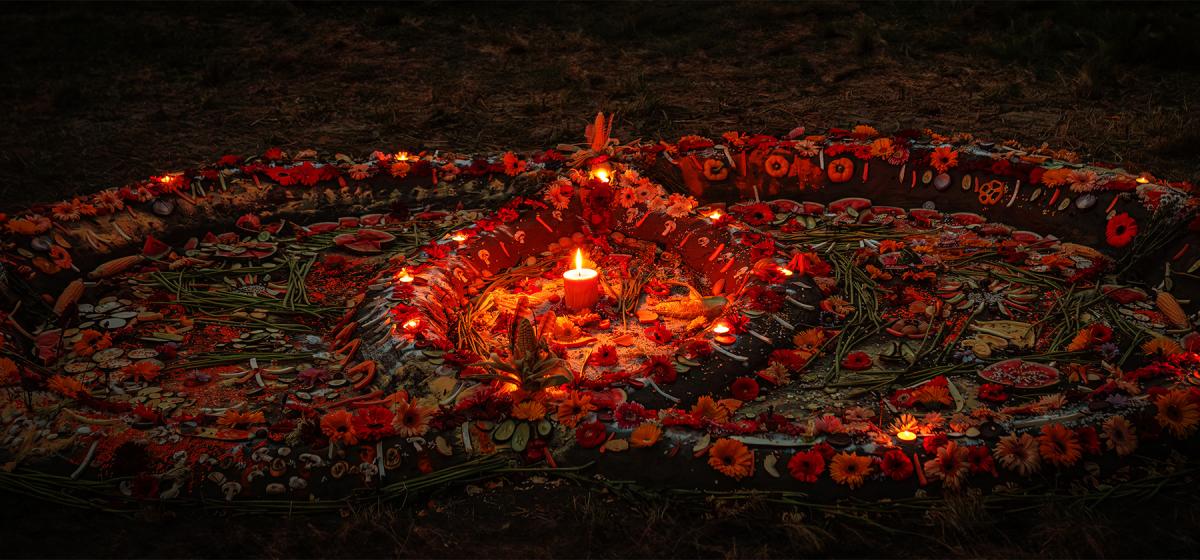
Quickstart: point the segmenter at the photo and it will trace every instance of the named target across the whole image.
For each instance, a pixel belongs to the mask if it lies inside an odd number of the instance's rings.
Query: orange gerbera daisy
[[[945,173],[951,168],[956,166],[958,162],[958,153],[952,148],[948,146],[942,146],[934,149],[930,156],[931,165],[941,173]]]
[[[696,403],[691,409],[691,413],[703,418],[719,422],[724,422],[728,420],[729,410],[717,402],[710,396],[705,395],[698,398]]]
[[[630,443],[633,447],[642,448],[650,447],[656,444],[661,437],[662,431],[658,426],[652,423],[643,423],[634,430],[630,437]]]
[[[87,393],[85,386],[79,381],[72,377],[60,375],[53,375],[48,382],[48,388],[52,391],[68,398],[76,398]]]
[[[1155,402],[1158,409],[1156,419],[1159,424],[1177,438],[1183,438],[1192,433],[1200,422],[1200,406],[1193,402],[1186,390],[1173,390],[1159,396]]]
[[[512,417],[521,420],[535,421],[544,418],[547,413],[546,407],[540,402],[530,400],[526,400],[514,406],[512,410]]]
[[[1038,437],[1040,454],[1048,462],[1060,467],[1067,467],[1076,463],[1082,457],[1082,447],[1075,432],[1060,424],[1049,424],[1042,427],[1041,433]]]
[[[837,483],[846,485],[853,489],[861,486],[864,482],[866,477],[870,475],[872,470],[871,465],[872,461],[871,457],[850,453],[843,452],[834,456],[829,466],[830,477]]]
[[[394,425],[397,435],[404,437],[414,437],[423,435],[428,431],[431,415],[429,411],[416,402],[403,402],[398,404],[395,416]]]
[[[752,454],[745,444],[739,441],[727,438],[721,438],[708,449],[709,458],[708,462],[710,466],[725,475],[739,480],[748,476],[753,472],[754,459]]]
[[[969,450],[953,441],[949,442],[937,450],[935,458],[929,460],[924,463],[924,470],[929,478],[942,480],[944,487],[955,490],[959,489],[969,473],[970,464],[968,460]]]
[[[993,453],[998,462],[1007,469],[1017,472],[1023,476],[1027,476],[1040,470],[1040,458],[1038,450],[1038,443],[1035,437],[1027,433],[1022,435],[1010,434],[1000,438],[995,447]]]
[[[322,417],[320,423],[322,432],[329,438],[332,443],[343,444],[353,444],[357,443],[358,439],[353,426],[353,418],[350,412],[343,410],[339,410],[329,413]]]
[[[107,349],[113,345],[110,333],[101,333],[95,330],[87,329],[80,332],[80,338],[75,343],[73,347],[74,352],[81,357],[88,357],[101,350]]]
[[[595,409],[595,406],[591,404],[591,395],[580,393],[572,393],[565,398],[558,406],[557,411],[557,418],[559,423],[569,427],[574,427],[589,413]]]
[[[20,368],[14,361],[8,358],[0,358],[0,384],[9,384],[18,382],[20,378]]]
[[[1138,445],[1136,430],[1123,416],[1113,416],[1104,422],[1102,429],[1107,448],[1114,451],[1121,456],[1128,455],[1135,451]]]

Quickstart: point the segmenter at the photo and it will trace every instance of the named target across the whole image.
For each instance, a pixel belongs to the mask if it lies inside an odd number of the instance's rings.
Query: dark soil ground
[[[584,124],[599,110],[619,113],[614,135],[623,140],[743,130],[781,134],[800,124],[813,128],[870,123],[884,131],[925,127],[1076,150],[1088,159],[1112,161],[1175,179],[1199,179],[1200,7],[1196,4],[808,3],[576,4],[264,4],[21,4],[0,6],[0,101],[8,111],[0,121],[0,208],[4,211],[127,182],[234,153],[251,154],[272,146],[361,154],[378,149],[438,148],[471,151],[536,149],[580,140]],[[472,497],[458,488],[417,504],[397,504],[320,518],[219,517],[198,512],[150,510],[131,520],[4,496],[0,556],[236,557],[255,556],[605,557],[884,556],[1096,557],[1200,556],[1200,515],[1192,492],[1083,510],[1055,508],[1008,515],[985,514],[972,500],[954,500],[940,511],[911,519],[911,538],[755,503],[737,507],[652,501],[632,506],[604,493],[569,485],[525,491],[499,490]]]

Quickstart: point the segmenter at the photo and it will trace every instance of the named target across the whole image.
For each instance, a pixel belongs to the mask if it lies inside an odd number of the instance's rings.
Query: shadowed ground
[[[535,149],[581,140],[583,125],[598,110],[620,113],[614,133],[621,140],[741,131],[783,133],[800,124],[814,128],[869,123],[884,131],[923,127],[1077,150],[1087,159],[1112,161],[1177,179],[1200,179],[1198,92],[1200,87],[1199,9],[1193,4],[822,4],[352,5],[255,3],[207,5],[20,5],[0,7],[0,99],[8,113],[0,122],[0,209],[7,210],[115,185],[233,153],[257,153],[271,146],[362,153],[378,148]],[[1197,556],[1200,524],[1192,492],[1087,509],[1059,507],[1004,516],[983,513],[971,500],[950,501],[943,511],[911,519],[913,536],[898,536],[843,520],[803,516],[761,503],[688,505],[650,500],[634,504],[574,485],[526,490],[500,488],[474,497],[455,489],[421,503],[315,518],[224,517],[149,509],[135,520],[75,511],[6,496],[2,556],[303,556],[600,557],[853,555],[858,556]]]

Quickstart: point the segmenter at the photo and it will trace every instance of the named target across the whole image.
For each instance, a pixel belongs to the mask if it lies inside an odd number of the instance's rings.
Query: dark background
[[[582,140],[582,128],[598,110],[620,113],[614,133],[621,140],[744,131],[780,134],[800,124],[813,128],[870,123],[885,131],[919,126],[1076,150],[1087,158],[1116,162],[1178,180],[1199,178],[1200,11],[1195,3],[930,3],[434,4],[259,3],[11,4],[0,6],[0,202],[4,211],[116,185],[232,154],[252,154],[271,146],[364,154],[374,149],[435,148],[474,151],[540,149]],[[345,516],[276,518],[222,516],[151,508],[134,518],[100,515],[7,496],[0,511],[0,556],[181,556],[696,557],[835,555],[876,556],[1127,557],[1200,555],[1200,512],[1194,492],[1084,509],[1061,505],[1006,515],[983,511],[970,499],[954,500],[935,513],[910,519],[912,534],[901,538],[856,522],[784,516],[784,510],[761,503],[690,508],[670,502],[631,503],[571,485],[512,492],[507,486],[474,498],[457,490],[414,503],[349,512]]]
[[[426,147],[472,151],[545,148],[582,140],[583,125],[599,110],[620,113],[614,134],[622,140],[719,133],[732,129],[780,134],[802,124],[812,128],[869,123],[884,131],[923,127],[1077,150],[1089,158],[1146,167],[1174,179],[1195,179],[1200,172],[1197,96],[1200,91],[1200,10],[1195,3],[823,3],[355,4],[261,3],[84,4],[11,4],[0,7],[0,102],[8,111],[0,123],[0,193],[6,209],[129,182],[233,153],[252,154],[271,146],[363,154],[377,148]]]

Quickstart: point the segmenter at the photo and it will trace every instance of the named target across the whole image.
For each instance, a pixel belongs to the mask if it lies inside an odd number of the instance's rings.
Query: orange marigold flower
[[[74,378],[62,375],[53,375],[48,382],[48,388],[52,391],[68,398],[76,398],[88,393],[86,389],[82,383]]]
[[[217,424],[226,427],[234,427],[255,424],[261,424],[266,422],[265,416],[261,411],[249,412],[241,412],[233,409],[229,409],[218,419]]]
[[[8,358],[0,358],[0,384],[10,384],[18,382],[20,378],[20,368],[14,361]]]
[[[353,419],[352,414],[344,410],[339,410],[329,413],[322,417],[320,422],[322,432],[329,438],[331,442],[339,444],[353,444],[357,443],[358,439],[353,426]]]
[[[705,395],[698,398],[696,404],[691,408],[690,412],[701,418],[712,420],[718,422],[724,422],[728,420],[729,414],[729,410],[716,401],[710,396]]]
[[[1181,439],[1191,434],[1200,422],[1200,407],[1191,399],[1187,390],[1173,390],[1159,396],[1155,401],[1158,411],[1155,417],[1160,426],[1166,429],[1174,436]]]
[[[572,393],[558,405],[557,412],[557,416],[558,422],[568,427],[575,427],[586,415],[595,410],[595,406],[591,402],[591,396],[583,393]]]
[[[122,371],[132,379],[148,382],[155,380],[161,375],[162,367],[161,363],[151,360],[142,360],[124,367]]]
[[[1038,437],[1040,454],[1046,461],[1060,467],[1067,467],[1075,464],[1082,457],[1082,449],[1077,434],[1073,431],[1060,424],[1049,424],[1042,427],[1041,433]]]
[[[885,158],[891,156],[894,150],[894,146],[892,140],[888,138],[878,138],[871,143],[871,156],[879,158]]]
[[[640,448],[650,447],[656,444],[661,437],[662,431],[658,426],[652,423],[643,423],[634,430],[630,437],[630,443],[633,447]]]
[[[870,475],[872,470],[872,457],[843,452],[834,456],[829,466],[830,477],[839,484],[846,485],[853,489],[861,486],[864,482],[866,477]]]
[[[748,476],[753,472],[754,459],[752,454],[745,444],[739,441],[727,438],[721,438],[708,449],[708,462],[710,466],[725,475],[739,480]]]
[[[73,346],[74,353],[82,357],[89,357],[98,351],[106,349],[112,346],[112,341],[110,333],[101,333],[97,330],[87,329],[80,333],[80,338]]]
[[[526,400],[515,405],[512,410],[512,417],[521,420],[535,421],[544,418],[547,413],[546,407],[540,402],[530,400]]]

